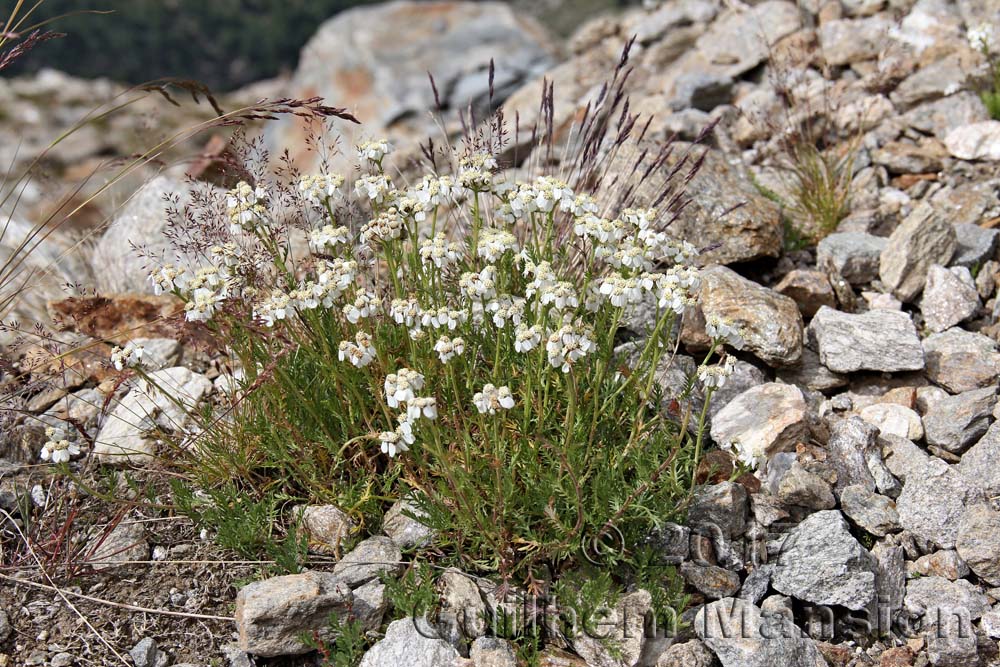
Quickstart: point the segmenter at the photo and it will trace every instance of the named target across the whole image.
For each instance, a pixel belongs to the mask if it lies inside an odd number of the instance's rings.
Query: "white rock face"
[[[990,120],[961,126],[954,129],[946,136],[944,142],[946,147],[953,157],[965,160],[1000,160],[1000,121]]]
[[[114,409],[101,428],[96,439],[94,452],[100,461],[110,463],[127,461],[133,463],[148,461],[152,458],[157,443],[148,435],[157,428],[169,432],[180,432],[189,422],[188,412],[212,390],[212,382],[203,375],[195,373],[184,367],[174,367],[151,373],[148,380],[142,380],[122,400]]]
[[[435,629],[422,619],[405,618],[389,624],[384,638],[375,644],[362,658],[360,667],[398,667],[402,665],[413,667],[440,667],[460,664],[460,657],[456,649],[446,641],[438,637]]]
[[[717,413],[712,423],[711,436],[719,446],[733,448],[744,461],[762,462],[767,456],[777,452],[792,449],[799,440],[805,436],[807,429],[807,408],[802,392],[796,386],[777,383],[768,383],[753,388],[735,398]]]
[[[924,435],[924,431],[920,416],[914,411],[902,405],[889,403],[869,405],[860,411],[860,415],[865,421],[879,428],[882,434],[894,435],[916,441],[922,439]]]

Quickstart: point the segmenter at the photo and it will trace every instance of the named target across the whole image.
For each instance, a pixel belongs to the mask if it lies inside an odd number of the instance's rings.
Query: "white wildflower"
[[[420,242],[419,252],[422,262],[426,265],[431,263],[439,269],[444,269],[457,263],[461,256],[461,247],[458,243],[449,241],[444,233],[438,233],[431,239],[426,239]]]
[[[571,324],[565,324],[549,335],[546,344],[546,350],[549,363],[555,368],[559,368],[565,373],[569,372],[573,365],[596,348],[590,337],[590,332],[583,327]]]
[[[520,353],[525,353],[529,352],[537,347],[541,340],[542,331],[540,326],[536,325],[529,327],[521,323],[516,329],[515,333],[514,350]]]
[[[356,147],[359,160],[364,161],[368,161],[376,164],[380,164],[385,156],[391,151],[391,147],[386,139],[363,142]]]
[[[244,181],[240,181],[238,185],[227,193],[227,207],[230,220],[230,232],[236,234],[245,229],[251,228],[255,222],[263,218],[266,214],[265,204],[267,199],[266,191],[260,186],[254,187]]]
[[[352,324],[357,324],[361,319],[370,317],[376,313],[379,303],[378,297],[373,292],[359,292],[352,303],[345,304],[342,309],[346,319]]]
[[[376,351],[372,343],[372,339],[370,335],[364,332],[358,332],[355,337],[355,342],[346,341],[342,341],[339,345],[338,357],[340,361],[348,360],[356,367],[360,368],[368,365],[376,358]]]
[[[727,380],[735,370],[735,361],[733,357],[727,356],[724,362],[720,364],[709,366],[700,366],[698,369],[698,378],[705,389],[717,389],[723,387]]]
[[[978,51],[988,51],[992,48],[994,28],[990,23],[983,22],[969,28],[967,32],[968,41],[971,47]]]
[[[432,420],[437,418],[437,403],[435,397],[417,397],[408,403],[406,412],[407,420],[411,422],[415,421],[422,416]]]
[[[413,298],[407,299],[393,299],[390,304],[389,313],[396,323],[411,328],[420,322],[422,311],[417,300]]]
[[[226,298],[223,293],[203,287],[195,289],[190,300],[185,305],[185,319],[192,322],[207,321],[214,315],[219,305]]]
[[[491,264],[497,262],[507,251],[516,251],[517,247],[517,241],[514,235],[506,230],[492,229],[483,229],[478,242],[477,254]]]
[[[608,299],[613,306],[621,308],[641,301],[643,291],[638,278],[633,277],[627,278],[619,274],[612,274],[601,281],[599,292]]]
[[[409,447],[401,435],[398,427],[396,431],[388,431],[382,432],[379,436],[381,451],[386,454],[391,458],[395,457],[397,453],[408,451]]]
[[[577,308],[579,305],[579,300],[573,284],[567,281],[561,281],[553,285],[546,287],[541,293],[541,303],[544,305],[551,305],[558,310],[563,310],[567,308]]]
[[[404,403],[411,401],[416,397],[415,392],[420,390],[424,384],[424,375],[405,367],[396,372],[386,376],[384,387],[388,406],[395,408]]]
[[[526,303],[524,298],[510,295],[502,295],[486,304],[485,309],[487,312],[492,313],[492,318],[495,326],[503,328],[509,322],[517,325],[521,323]]]
[[[495,414],[498,409],[509,409],[513,407],[515,403],[511,390],[506,386],[496,387],[491,383],[485,385],[481,391],[476,393],[473,398],[474,405],[481,414],[486,413]]]
[[[372,174],[359,177],[355,184],[355,192],[359,195],[379,204],[389,201],[394,195],[394,190],[390,179],[384,174]]]
[[[275,290],[268,298],[254,308],[253,315],[254,318],[263,320],[267,327],[273,327],[277,321],[285,320],[288,316],[294,313],[295,305],[292,299],[288,294],[284,293],[279,290]]]
[[[123,348],[115,347],[110,356],[111,361],[115,368],[120,371],[127,367],[134,367],[140,365],[144,352],[144,346],[128,341]]]
[[[309,235],[309,246],[312,251],[318,253],[329,253],[334,251],[338,245],[348,243],[349,239],[349,232],[347,226],[340,226],[326,225],[319,229],[312,230]]]
[[[328,199],[337,195],[345,180],[343,176],[335,174],[316,174],[314,175],[303,175],[300,179],[298,188],[301,195],[311,204],[320,208],[324,208]]]
[[[435,344],[434,351],[437,352],[442,363],[446,363],[456,356],[463,354],[465,349],[465,345],[464,340],[460,337],[450,338],[446,336],[441,336]]]
[[[738,350],[742,349],[745,343],[741,327],[731,320],[714,315],[712,315],[706,318],[705,332],[714,341],[718,343],[725,343]]]
[[[362,227],[359,233],[359,240],[364,245],[371,245],[372,241],[384,242],[401,238],[405,227],[404,221],[396,208],[392,207],[379,213],[376,218],[372,220]]]
[[[495,286],[495,279],[496,269],[492,265],[488,265],[479,272],[467,272],[462,274],[459,281],[459,286],[463,293],[471,299],[480,300],[492,299],[496,295]]]
[[[46,434],[47,440],[43,445],[40,455],[42,460],[58,464],[68,462],[72,457],[80,454],[80,449],[76,444],[67,439],[62,429],[57,427],[46,427]]]
[[[183,291],[187,289],[187,280],[186,269],[183,267],[176,267],[170,263],[150,272],[149,278],[153,286],[154,295],[158,295],[168,292],[172,292],[176,290]]]

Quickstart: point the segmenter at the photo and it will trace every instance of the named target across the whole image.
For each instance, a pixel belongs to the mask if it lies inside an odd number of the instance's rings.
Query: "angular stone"
[[[943,159],[947,157],[947,152],[938,140],[928,140],[916,144],[906,141],[895,141],[889,142],[873,152],[872,159],[875,164],[885,167],[891,174],[922,174],[941,171],[943,167]]]
[[[937,608],[961,609],[966,611],[972,620],[977,619],[990,609],[988,599],[976,586],[965,580],[950,581],[944,578],[931,576],[912,579],[907,582],[905,602],[906,609],[914,616],[923,615]]]
[[[989,119],[989,115],[979,96],[971,91],[961,91],[952,95],[918,105],[901,116],[903,122],[921,132],[931,134],[942,141],[954,128]]]
[[[968,486],[965,480],[947,464],[939,459],[928,457],[926,461],[911,463],[906,475],[903,490],[896,502],[896,508],[901,526],[919,537],[937,544],[941,548],[950,549],[955,547],[959,522],[965,511],[965,505],[979,497],[978,492]],[[894,464],[890,458],[890,468]]]
[[[902,405],[891,403],[880,403],[864,407],[860,412],[861,418],[878,428],[881,434],[894,435],[916,441],[922,439],[924,435],[924,429],[919,415],[914,411]]]
[[[149,559],[150,553],[150,547],[145,535],[144,524],[135,521],[123,520],[107,534],[99,534],[92,538],[84,553],[88,554],[87,561],[94,570],[99,572],[112,569],[132,561],[145,561]]]
[[[801,391],[796,386],[777,383],[768,383],[751,389],[737,397],[718,412],[712,422],[711,437],[721,447],[734,450],[742,461],[760,463],[768,456],[777,452],[793,449],[797,443],[804,438],[808,430],[808,409]]]
[[[938,99],[962,89],[972,75],[968,62],[963,62],[964,53],[952,53],[947,56],[918,68],[898,85],[889,97],[901,111],[922,102]],[[944,140],[947,146],[947,135]]]
[[[313,505],[309,506],[298,507],[294,512],[307,536],[309,543],[309,549],[317,553],[329,555],[339,555],[341,551],[341,544],[356,526],[347,514],[337,507],[332,505]]]
[[[518,667],[517,656],[514,645],[508,640],[491,637],[479,637],[472,644],[470,648],[470,658],[474,667]]]
[[[967,483],[972,487],[981,491],[987,496],[993,496],[1000,495],[1000,465],[996,465],[1000,458],[1000,422],[994,422],[983,437],[972,447],[964,453],[956,468]]]
[[[889,498],[872,492],[861,485],[853,485],[845,488],[841,494],[841,508],[844,514],[866,531],[874,535],[882,537],[891,532],[895,532],[901,529],[894,502]]]
[[[760,608],[744,600],[733,598],[728,598],[707,604],[697,612],[694,628],[698,636],[716,655],[723,667],[774,667],[783,665],[801,667],[822,667],[826,665],[813,640],[803,634],[792,622],[782,615],[764,617]]]
[[[454,645],[465,639],[471,640],[484,635],[487,629],[487,607],[474,580],[462,572],[454,569],[448,569],[436,581],[440,595],[438,625],[442,630],[442,635]]]
[[[888,612],[890,619],[894,618],[902,609],[905,595],[907,575],[905,567],[905,550],[899,546],[891,546],[884,542],[877,542],[872,549],[872,554],[877,558],[876,582],[877,600]]]
[[[361,542],[350,552],[343,557],[333,568],[333,573],[350,586],[354,587],[377,578],[384,572],[391,573],[401,571],[403,567],[402,555],[399,549],[391,539],[381,536],[373,536]]]
[[[719,16],[704,35],[699,38],[696,44],[699,51],[711,64],[721,66],[730,75],[736,77],[752,69],[768,58],[771,46],[780,39],[798,30],[802,24],[802,17],[793,3],[776,0],[768,0],[745,10],[731,10]],[[761,27],[755,31],[745,29],[749,23]]]
[[[951,266],[962,266],[970,268],[980,265],[994,257],[1000,237],[1000,230],[984,228],[976,224],[962,223],[955,225],[957,248],[954,256],[951,261]]]
[[[1000,586],[1000,513],[985,504],[977,504],[967,509],[959,525],[956,546],[957,553],[968,565],[977,576],[991,586]]]
[[[804,601],[822,605],[839,605],[855,610],[866,609],[874,598],[876,591],[875,575],[876,560],[851,534],[840,512],[833,509],[812,514],[792,530],[781,546],[772,581],[773,587],[780,592]]]
[[[907,314],[896,311],[880,310],[859,314],[850,314],[823,307],[817,313],[810,324],[810,335],[815,336],[820,359],[825,366],[834,372],[847,373],[863,370],[894,372],[924,369],[924,355],[915,326]]]
[[[152,460],[156,442],[147,435],[158,428],[171,432],[183,429],[188,420],[188,414],[212,388],[212,382],[202,375],[183,367],[174,367],[151,373],[148,380],[142,378],[114,409],[101,428],[95,442],[94,453],[100,461],[109,463],[120,462],[142,463]]]
[[[849,380],[846,376],[834,373],[821,364],[818,354],[807,347],[803,349],[803,355],[798,365],[777,370],[776,375],[783,383],[801,386],[814,391],[826,392],[847,385]]]
[[[842,232],[831,234],[823,238],[817,245],[817,266],[834,271],[853,285],[866,284],[878,277],[878,268],[881,254],[887,243],[887,239],[860,232]]]
[[[948,265],[957,247],[957,240],[954,226],[940,218],[929,204],[923,202],[914,209],[892,233],[880,257],[879,276],[885,287],[903,302],[912,302],[924,287],[928,270],[935,264]]]
[[[412,618],[408,617],[390,623],[383,638],[372,646],[362,658],[359,667],[398,667],[403,664],[412,667],[440,667],[460,664],[461,657],[456,649],[446,641],[438,636],[434,628],[423,618]]]
[[[687,522],[689,526],[703,530],[707,527],[718,528],[722,535],[730,539],[742,536],[745,531],[748,508],[746,490],[742,485],[731,482],[723,482],[715,485],[699,487],[696,491],[688,511]]]
[[[388,536],[402,549],[410,549],[424,546],[432,541],[436,531],[420,522],[416,517],[425,516],[417,504],[408,498],[403,498],[392,505],[386,513],[383,519],[383,532]]]
[[[860,485],[873,493],[876,489],[876,483],[868,464],[868,459],[873,453],[877,453],[876,445],[878,429],[856,416],[829,420],[830,435],[827,445],[830,462],[837,474],[835,493],[839,496],[847,486]]]
[[[767,375],[756,366],[747,362],[736,360],[733,366],[733,371],[723,386],[713,391],[709,405],[709,415],[712,419],[722,408],[739,395],[752,388],[769,382]]]
[[[997,343],[987,336],[955,328],[926,337],[923,342],[927,368],[927,376],[930,380],[954,393],[959,393],[994,385],[1000,375],[1000,354],[997,350]]]
[[[663,524],[660,528],[654,531],[645,539],[645,543],[655,550],[657,562],[661,564],[678,565],[688,558],[690,547],[690,539],[691,531],[688,527],[668,522]],[[745,512],[745,502],[744,507],[743,512]]]
[[[663,654],[658,658],[655,667],[712,667],[716,664],[714,655],[702,641],[695,639],[686,642],[671,644]]]
[[[837,302],[834,291],[826,274],[820,271],[797,269],[788,273],[775,287],[775,291],[791,298],[795,301],[803,317],[807,318],[812,317],[821,306],[835,307]]]
[[[713,266],[702,270],[702,284],[700,292],[700,309],[705,318],[717,317],[731,320],[742,329],[747,349],[770,366],[794,365],[801,357],[803,345],[803,324],[798,308],[793,300],[744,278],[730,269],[720,266]]]
[[[953,581],[966,577],[971,571],[955,550],[942,550],[922,556],[912,563],[912,571],[923,576],[930,576],[941,577]]]
[[[944,139],[945,145],[952,156],[964,160],[1000,160],[1000,121],[988,120],[958,127],[952,130]]]
[[[348,585],[335,575],[322,572],[308,572],[301,574],[276,577],[252,583],[241,589],[237,595],[235,615],[241,650],[262,657],[302,654],[312,649],[300,640],[302,635],[316,633],[325,641],[332,639],[329,618],[331,614],[345,616],[350,613],[353,596]]]
[[[892,24],[883,17],[879,16],[862,19],[845,19],[829,21],[820,26],[819,39],[825,61],[831,65],[844,65],[874,58],[885,48],[886,39]]]
[[[947,397],[930,405],[923,419],[927,442],[954,453],[962,452],[986,433],[992,419],[992,411],[996,401],[996,387],[987,387]]]
[[[980,306],[979,296],[969,270],[963,267],[946,268],[940,265],[932,265],[928,271],[920,306],[927,327],[935,333],[939,333],[956,325],[972,317],[978,310]]]
[[[377,628],[381,626],[384,615],[389,605],[386,595],[386,586],[379,581],[373,580],[353,590],[354,598],[351,609],[352,615],[366,628]]]
[[[740,588],[740,580],[739,575],[723,568],[711,565],[698,565],[690,561],[682,564],[680,568],[680,572],[685,581],[709,599],[719,599],[734,595]]]
[[[781,478],[778,484],[777,493],[777,498],[787,505],[792,505],[814,510],[833,509],[836,505],[836,500],[832,492],[830,484],[817,475],[807,471],[796,461],[788,471]]]
[[[573,648],[589,667],[632,667],[639,661],[645,641],[644,624],[646,614],[651,610],[652,598],[648,591],[640,589],[622,596],[615,608],[608,610],[609,614],[600,618],[590,619],[600,630],[596,633],[580,632],[570,640]],[[602,637],[593,636],[598,634]]]

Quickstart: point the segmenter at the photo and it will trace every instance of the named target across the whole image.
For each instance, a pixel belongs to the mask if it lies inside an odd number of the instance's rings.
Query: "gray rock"
[[[824,307],[818,311],[810,324],[810,334],[815,337],[821,362],[833,372],[847,373],[865,370],[892,372],[919,370],[924,369],[924,354],[914,324],[908,315],[899,311],[877,310],[861,314],[850,314]]]
[[[951,261],[951,266],[962,266],[970,268],[981,264],[994,257],[1000,237],[1000,230],[984,228],[976,224],[963,223],[955,225],[957,244],[957,249]]]
[[[968,566],[955,550],[942,550],[922,556],[912,563],[911,572],[919,575],[941,577],[953,581],[966,577],[971,572]]]
[[[319,572],[307,572],[302,574],[275,577],[252,583],[241,589],[237,595],[235,615],[239,637],[239,646],[242,651],[264,657],[301,654],[312,650],[300,640],[303,633],[316,633],[324,640],[331,640],[329,617],[332,613],[342,617],[350,613],[353,597],[349,586],[334,574]]]
[[[5,642],[10,636],[13,630],[7,613],[4,609],[0,609],[0,642]]]
[[[977,656],[977,639],[970,620],[960,611],[943,609],[932,618],[923,632],[926,644],[928,662],[936,667],[965,667],[979,663]]]
[[[979,296],[969,270],[964,267],[956,267],[948,269],[940,265],[932,265],[928,271],[921,302],[921,310],[927,327],[935,333],[939,333],[971,318],[980,308]]]
[[[900,523],[906,530],[945,549],[955,548],[959,522],[964,513],[966,504],[979,496],[954,469],[939,459],[928,457],[926,462],[912,464],[906,472],[903,490],[896,502],[896,507]]]
[[[681,643],[672,644],[658,659],[654,667],[712,667],[716,664],[714,655],[701,640],[695,639]]]
[[[752,388],[766,383],[768,379],[765,373],[756,366],[745,361],[737,360],[733,366],[733,372],[721,388],[716,388],[712,394],[709,406],[709,416],[713,418],[721,409],[739,395]]]
[[[891,620],[902,610],[906,589],[907,573],[905,567],[905,551],[903,547],[897,546],[890,546],[883,542],[877,542],[873,548],[872,553],[877,559],[876,579],[877,601],[888,613]]]
[[[707,604],[698,611],[694,624],[697,635],[715,654],[724,667],[778,667],[782,665],[801,667],[822,667],[826,664],[812,639],[804,636],[799,629],[782,615],[764,616],[761,609],[744,600],[729,598]]]
[[[927,367],[927,375],[930,380],[954,393],[964,392],[993,385],[1000,376],[1000,355],[997,351],[995,342],[986,336],[956,328],[926,337],[923,343]]]
[[[991,586],[1000,586],[1000,514],[984,503],[967,508],[959,526],[956,547],[957,552],[977,576]]]
[[[892,233],[880,257],[879,276],[884,286],[903,302],[912,302],[923,288],[929,268],[935,264],[947,265],[951,259],[957,246],[956,234],[953,225],[941,219],[929,204],[923,202],[914,209]]]
[[[351,611],[352,615],[366,628],[376,628],[381,626],[383,618],[389,604],[386,596],[385,585],[378,581],[371,581],[353,590],[354,598]]]
[[[420,522],[418,518],[425,515],[412,499],[403,498],[392,505],[383,518],[383,531],[388,536],[402,549],[409,549],[424,546],[430,543],[436,533],[433,529]]]
[[[700,308],[705,318],[717,317],[730,320],[741,328],[747,349],[770,366],[794,365],[801,357],[803,345],[803,328],[802,319],[795,301],[774,291],[759,285],[722,266],[713,266],[702,270],[702,283],[700,291]]]
[[[805,436],[808,430],[808,409],[801,391],[796,386],[777,383],[768,383],[753,388],[736,397],[716,414],[711,426],[711,436],[720,447],[733,449],[741,460],[761,462],[774,453],[791,449]]]
[[[774,568],[774,564],[762,564],[751,570],[745,579],[737,597],[748,601],[753,604],[759,604],[769,590]]]
[[[912,616],[920,616],[939,608],[964,609],[973,621],[991,609],[988,599],[974,584],[962,579],[953,582],[939,576],[913,578],[907,582],[905,599],[904,603],[907,610]]]
[[[510,641],[492,637],[480,637],[473,642],[470,649],[470,658],[474,667],[517,667],[518,663],[515,647]]]
[[[952,156],[964,160],[1000,160],[1000,121],[988,120],[954,128],[945,138],[944,142],[946,147]]]
[[[748,506],[746,491],[742,485],[731,482],[723,482],[718,484],[701,487],[697,489],[689,507],[687,521],[688,525],[703,530],[707,527],[718,529],[724,537],[732,539],[742,536],[746,529]]]
[[[150,637],[145,637],[129,650],[129,654],[135,664],[135,667],[156,667],[157,663],[157,658],[160,652],[154,639]]]
[[[646,614],[651,610],[652,598],[648,591],[640,589],[622,596],[614,609],[607,610],[609,614],[602,618],[599,632],[580,632],[570,640],[573,649],[585,662],[589,667],[633,667],[640,659],[645,640],[644,624]],[[599,634],[603,637],[592,636]]]
[[[798,365],[777,370],[777,378],[787,384],[794,384],[815,391],[825,392],[848,385],[848,380],[846,376],[833,372],[823,366],[817,353],[807,347],[803,349],[803,355]]]
[[[804,318],[812,317],[821,306],[836,307],[837,303],[836,295],[827,274],[822,271],[801,269],[795,269],[786,274],[784,278],[774,287],[775,291],[794,300]]]
[[[814,604],[843,606],[855,610],[865,609],[870,605],[876,594],[875,572],[876,560],[850,533],[846,522],[837,510],[829,510],[813,513],[792,530],[782,545],[772,580],[773,587],[780,592]]]
[[[819,39],[825,61],[832,65],[844,65],[874,58],[885,48],[887,35],[892,24],[881,16],[860,19],[842,19],[825,22],[820,26]]]
[[[838,497],[847,486],[860,485],[873,493],[876,489],[876,483],[868,464],[868,457],[875,451],[878,434],[877,428],[857,417],[831,419],[829,423],[830,435],[827,446],[830,463],[838,475],[834,488]]]
[[[88,562],[95,571],[102,571],[112,569],[130,561],[144,561],[149,559],[150,553],[150,547],[145,535],[144,523],[126,520],[122,521],[108,533],[95,535],[90,541],[85,552],[89,555]]]
[[[986,496],[995,496],[1000,494],[1000,468],[997,464],[1000,459],[1000,422],[994,422],[980,440],[962,455],[961,461],[955,467],[969,486],[980,491]]]
[[[840,496],[842,512],[863,529],[872,534],[881,537],[891,532],[895,532],[901,529],[894,502],[889,498],[872,492],[861,485],[853,485],[845,488]]]
[[[927,442],[954,453],[962,452],[986,433],[992,418],[992,411],[996,401],[996,387],[987,387],[966,392],[940,400],[931,405],[923,418]]]
[[[859,413],[862,419],[879,429],[880,434],[887,435],[893,435],[906,438],[915,441],[921,440],[924,435],[924,429],[919,415],[908,407],[894,403],[877,403],[865,407]]]
[[[891,101],[899,108],[904,110],[919,103],[940,98],[962,89],[973,74],[963,61],[964,54],[953,52],[945,57],[918,68],[898,85],[890,96]],[[947,147],[947,135],[944,140]]]
[[[657,554],[657,562],[662,564],[677,565],[687,559],[690,551],[690,528],[669,522],[664,524],[650,534],[645,541]],[[743,512],[745,512],[745,502],[744,507]]]
[[[181,431],[189,421],[189,412],[212,390],[212,382],[203,375],[195,373],[184,367],[174,367],[150,373],[148,379],[141,379],[113,410],[102,426],[95,440],[94,453],[100,461],[107,463],[147,463],[153,458],[156,442],[148,435],[157,428],[169,432]]]
[[[831,234],[823,238],[817,245],[817,265],[821,268],[834,271],[854,286],[868,283],[878,277],[878,270],[881,254],[887,243],[887,239],[860,232],[842,232]]]
[[[440,598],[438,625],[441,630],[441,635],[456,645],[463,639],[471,640],[484,635],[487,629],[487,607],[474,580],[459,570],[449,569],[440,576],[437,582]]]
[[[985,613],[980,620],[980,627],[990,638],[995,639],[1000,638],[1000,610],[995,606],[992,611]]]
[[[365,654],[358,667],[398,667],[403,664],[412,667],[437,667],[458,665],[461,658],[456,649],[446,641],[438,637],[433,627],[423,618],[406,618],[390,623],[386,630],[385,637],[372,646]]]
[[[918,105],[905,113],[901,118],[906,124],[923,133],[933,134],[937,139],[942,140],[956,127],[987,120],[989,116],[979,95],[971,91],[961,91],[952,95]]]
[[[836,505],[836,501],[829,483],[817,475],[806,470],[796,461],[791,467],[780,479],[776,494],[779,500],[787,505],[798,506],[813,510],[833,509]]]
[[[180,342],[169,338],[136,338],[133,342],[143,348],[142,367],[147,370],[159,370],[177,365],[181,355],[182,349]]]
[[[680,568],[680,572],[685,581],[709,599],[719,599],[732,596],[740,589],[741,582],[739,577],[736,573],[717,566],[709,565],[698,565],[689,561],[683,563]]]
[[[720,66],[727,74],[736,77],[752,69],[768,58],[771,45],[800,28],[802,24],[802,17],[793,3],[777,0],[769,0],[743,10],[735,9],[728,11],[718,17],[696,43],[699,52],[709,63]],[[748,25],[758,26],[756,30],[747,30]]]
[[[435,108],[435,93],[428,84],[427,73],[433,73],[441,104],[446,108],[482,107],[489,97],[491,85],[487,73],[491,59],[496,58],[494,88],[496,101],[502,101],[517,87],[545,71],[553,62],[552,38],[533,20],[503,3],[478,4],[454,3],[435,5],[433,12],[420,2],[401,1],[349,9],[324,22],[304,47],[297,68],[287,89],[287,96],[300,99],[321,96],[330,104],[348,109],[363,123],[362,130],[341,122],[338,127],[346,146],[352,146],[362,137],[382,136],[391,125],[396,145],[413,145],[435,126],[428,112]],[[274,155],[288,147],[297,147],[292,156],[306,172],[317,166],[315,157],[305,152],[302,137],[307,124],[303,119],[289,118],[267,126],[266,140]],[[343,151],[347,156],[334,158],[333,170],[345,166],[352,151]]]
[[[341,551],[341,545],[354,529],[355,525],[348,515],[339,508],[332,505],[314,505],[295,508],[294,512],[307,536],[310,550],[320,554],[339,555]]]
[[[373,536],[361,542],[350,552],[343,557],[333,568],[333,573],[352,588],[377,578],[384,572],[389,573],[401,571],[403,566],[401,553],[398,546],[389,538],[381,536]]]

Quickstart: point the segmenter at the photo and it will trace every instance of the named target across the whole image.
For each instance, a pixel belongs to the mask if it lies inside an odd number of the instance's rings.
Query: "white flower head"
[[[742,349],[745,343],[742,328],[731,320],[717,316],[712,315],[706,318],[706,325],[705,330],[707,335],[714,341],[720,343],[725,343],[737,350]]]
[[[416,398],[415,392],[420,390],[424,384],[424,375],[405,367],[396,372],[386,376],[384,386],[387,403],[391,408],[397,408],[402,404],[408,403]]]
[[[477,254],[491,264],[497,262],[508,251],[517,251],[517,240],[513,234],[505,230],[488,228],[483,230],[478,241]]]
[[[437,405],[436,398],[432,397],[417,397],[407,404],[406,416],[408,421],[413,422],[422,417],[432,420],[437,418]]]
[[[994,28],[989,22],[983,22],[969,28],[967,32],[968,41],[971,47],[978,51],[989,51],[992,47],[994,43]]]
[[[116,370],[120,371],[127,367],[135,367],[140,365],[144,352],[144,346],[128,341],[123,348],[115,347],[110,356],[111,361]]]
[[[309,241],[310,249],[316,253],[330,253],[335,251],[338,245],[345,244],[349,241],[349,232],[347,226],[340,226],[326,225],[321,228],[312,230],[309,235]]]
[[[735,359],[731,356],[727,356],[725,360],[720,364],[708,366],[703,365],[698,368],[698,378],[705,389],[717,389],[723,387],[728,379],[733,373],[735,369]]]
[[[549,363],[555,368],[561,369],[563,373],[568,373],[574,364],[595,349],[596,345],[592,340],[590,331],[582,326],[570,323],[564,325],[549,335],[546,344],[546,350]]]
[[[485,385],[481,391],[476,393],[473,398],[473,402],[478,411],[482,414],[495,414],[498,409],[510,409],[515,405],[515,401],[509,387],[505,386],[497,387],[490,383]]]
[[[266,215],[267,192],[260,186],[254,187],[244,181],[240,181],[227,195],[227,207],[230,220],[230,230],[231,234],[237,234],[243,230],[251,228]]]
[[[365,291],[366,292],[359,292],[352,303],[345,304],[342,309],[346,319],[352,324],[356,324],[362,319],[370,317],[376,313],[379,305],[379,299],[374,293]]]
[[[40,456],[43,461],[50,461],[55,464],[68,462],[72,457],[80,454],[80,449],[76,444],[68,440],[63,430],[57,427],[47,427],[46,432],[47,440],[44,444],[40,453]]]
[[[376,349],[372,343],[372,339],[370,335],[364,332],[358,332],[355,337],[355,342],[343,341],[339,344],[338,357],[340,361],[349,361],[356,367],[360,368],[368,365],[376,358]]]
[[[521,324],[516,328],[514,346],[516,352],[525,353],[529,352],[537,347],[541,340],[542,330],[539,325],[528,326]]]
[[[456,356],[463,354],[465,349],[465,345],[464,340],[460,337],[450,338],[447,336],[441,336],[435,344],[434,349],[437,352],[442,363],[446,363]]]
[[[388,141],[384,139],[369,141],[363,142],[357,146],[357,154],[360,161],[368,161],[377,164],[381,164],[382,160],[391,150],[391,146]]]
[[[328,200],[339,194],[340,190],[345,180],[343,176],[335,174],[316,174],[314,175],[303,175],[299,182],[299,193],[311,204],[319,208],[324,208]]]
[[[457,263],[461,256],[461,247],[458,243],[449,241],[444,233],[438,233],[431,239],[422,240],[419,247],[420,260],[426,265],[431,264],[440,269],[444,269]]]

